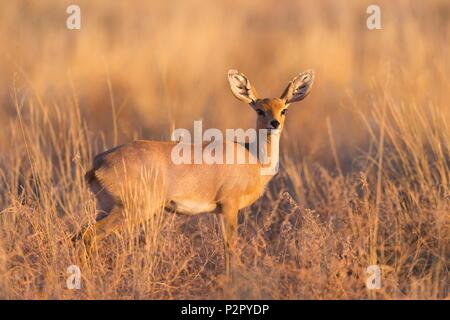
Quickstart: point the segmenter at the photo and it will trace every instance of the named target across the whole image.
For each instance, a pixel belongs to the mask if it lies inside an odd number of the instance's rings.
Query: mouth
[[[267,129],[268,133],[275,134],[280,133],[281,131],[281,129],[279,128],[268,127]]]

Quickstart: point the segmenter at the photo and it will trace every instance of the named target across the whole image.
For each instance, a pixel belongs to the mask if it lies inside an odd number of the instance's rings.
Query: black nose
[[[275,129],[279,127],[280,123],[278,120],[272,120],[270,124],[274,127],[272,128],[276,128]]]

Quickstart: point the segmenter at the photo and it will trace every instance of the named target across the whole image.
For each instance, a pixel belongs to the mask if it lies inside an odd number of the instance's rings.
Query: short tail
[[[89,184],[90,183],[95,179],[96,179],[95,173],[95,169],[90,169],[92,170],[87,171],[84,177],[86,182]]]

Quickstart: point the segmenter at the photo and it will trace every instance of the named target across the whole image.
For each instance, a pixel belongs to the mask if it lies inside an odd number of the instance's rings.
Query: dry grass
[[[415,1],[378,1],[382,9],[383,31],[370,31],[365,28],[365,9],[372,1],[284,1],[282,6],[278,1],[193,1],[176,3],[161,1],[78,1],[82,9],[82,31],[68,31],[64,26],[68,1],[38,1],[3,1],[0,6],[0,104],[0,298],[54,299],[93,298],[146,299],[221,298],[318,299],[413,298],[428,299],[449,298],[450,121],[450,6],[447,0]],[[67,238],[67,234],[94,218],[94,202],[82,179],[95,153],[134,138],[167,139],[173,126],[192,128],[193,120],[203,118],[206,127],[232,128],[252,126],[255,117],[250,109],[233,100],[226,83],[226,69],[233,67],[247,74],[261,93],[271,96],[279,94],[290,77],[307,68],[316,69],[316,84],[309,98],[290,110],[282,143],[283,165],[262,199],[240,214],[238,280],[232,286],[224,286],[224,263],[219,223],[213,215],[189,217],[132,208],[126,228],[99,243],[89,260],[83,261],[79,250]],[[372,264],[382,265],[382,289],[375,292],[365,289],[366,267]],[[66,290],[67,267],[73,264],[82,265],[82,290]],[[131,223],[140,212],[149,216],[141,225]]]

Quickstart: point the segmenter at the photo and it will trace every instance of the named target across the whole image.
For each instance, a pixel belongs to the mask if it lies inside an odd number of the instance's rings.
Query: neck
[[[258,130],[258,136],[257,140],[258,146],[258,161],[261,166],[261,174],[266,175],[273,176],[278,171],[279,161],[279,148],[281,132],[280,130],[274,130],[268,131],[262,130]]]

